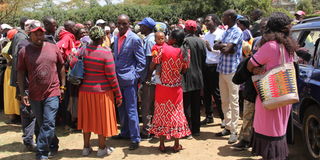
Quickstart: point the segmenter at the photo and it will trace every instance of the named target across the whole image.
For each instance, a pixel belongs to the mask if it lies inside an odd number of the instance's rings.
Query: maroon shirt
[[[43,46],[39,47],[32,44],[27,45],[27,46],[22,48],[19,53],[18,64],[18,71],[26,71],[29,82],[29,97],[31,100],[40,101],[50,97],[60,96],[60,88],[59,90],[60,85],[57,68],[63,66],[64,62],[62,55],[56,45],[50,43],[44,42]]]

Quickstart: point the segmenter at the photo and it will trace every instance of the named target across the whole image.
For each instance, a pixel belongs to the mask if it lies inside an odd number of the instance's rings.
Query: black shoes
[[[242,151],[243,150],[248,150],[246,149],[250,148],[250,143],[244,140],[240,140],[239,143],[233,145],[232,148],[236,150]]]
[[[220,137],[230,135],[231,134],[230,130],[226,129],[223,130],[223,131],[216,134],[216,136]]]
[[[130,139],[130,138],[122,136],[120,134],[118,135],[110,137],[113,139],[119,140]]]
[[[36,152],[36,148],[37,149],[35,144],[30,144],[32,145],[25,145],[27,150],[31,152]]]
[[[141,140],[144,141],[148,141],[152,139],[152,136],[149,134],[141,134]]]
[[[137,150],[135,149],[139,148],[139,142],[131,142],[130,147],[129,145],[129,150]]]
[[[209,124],[214,122],[213,118],[207,118],[209,117],[206,118],[202,121],[200,122],[201,126]]]

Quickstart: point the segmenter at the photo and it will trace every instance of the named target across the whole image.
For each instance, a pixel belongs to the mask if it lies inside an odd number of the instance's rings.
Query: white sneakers
[[[228,141],[228,144],[232,144],[236,142],[237,142],[238,138],[238,137],[237,133],[231,133],[230,137]]]
[[[87,156],[92,152],[92,148],[90,147],[88,148],[83,148],[82,155],[83,156]]]
[[[110,155],[114,150],[114,148],[112,147],[105,147],[104,149],[100,149],[99,147],[97,154],[98,157],[102,157],[106,155]]]
[[[97,154],[98,157],[102,157],[108,155],[110,155],[114,150],[114,148],[112,147],[106,147],[103,149],[98,148],[100,149],[98,149]],[[87,156],[93,151],[91,147],[89,148],[83,148],[82,155],[83,156]]]

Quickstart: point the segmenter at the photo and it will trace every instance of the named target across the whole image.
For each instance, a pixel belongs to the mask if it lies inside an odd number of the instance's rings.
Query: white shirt
[[[222,39],[222,35],[223,35],[225,31],[219,28],[218,28],[212,33],[209,31],[205,34],[204,39],[205,40],[209,42],[211,48],[213,48],[215,40],[216,41],[221,41]],[[220,50],[214,50],[211,52],[206,49],[206,64],[218,64],[219,62],[220,54]]]

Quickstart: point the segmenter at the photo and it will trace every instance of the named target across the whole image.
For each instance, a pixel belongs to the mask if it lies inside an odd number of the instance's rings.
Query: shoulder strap
[[[255,56],[251,56],[251,57],[255,62],[256,63],[260,66],[258,67],[260,67],[264,66],[260,64],[254,57]]]

